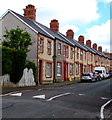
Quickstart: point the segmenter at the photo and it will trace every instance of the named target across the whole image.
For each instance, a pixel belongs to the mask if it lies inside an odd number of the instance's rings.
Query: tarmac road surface
[[[2,95],[2,117],[5,118],[83,118],[81,119],[88,118],[95,118],[97,119],[101,117],[101,107],[112,98],[112,94],[111,87],[112,83],[110,79],[106,80],[104,80],[96,82],[89,83],[79,83],[57,87],[50,87],[46,88],[32,89],[13,91],[13,92]],[[106,106],[105,110],[103,112],[105,118],[107,118],[110,114],[110,105]]]

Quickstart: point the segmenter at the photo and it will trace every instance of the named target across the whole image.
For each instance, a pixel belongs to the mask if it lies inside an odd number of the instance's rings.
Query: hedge
[[[11,75],[10,76],[10,81],[14,83],[20,82],[19,81],[21,78],[23,74],[23,71],[25,67],[26,58],[26,54],[25,52],[21,50],[13,49],[5,47],[0,47],[1,50],[2,48],[2,75],[7,74]]]

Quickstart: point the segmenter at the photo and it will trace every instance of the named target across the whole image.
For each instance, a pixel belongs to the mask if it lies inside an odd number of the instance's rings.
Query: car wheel
[[[103,78],[99,77],[99,81],[103,80],[101,79]]]

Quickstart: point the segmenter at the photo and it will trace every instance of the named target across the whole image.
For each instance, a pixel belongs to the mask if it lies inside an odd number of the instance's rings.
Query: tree
[[[21,79],[23,72],[24,68],[25,68],[27,53],[29,51],[28,46],[32,44],[31,39],[31,37],[29,33],[24,30],[23,30],[18,27],[15,29],[11,29],[9,32],[6,28],[6,32],[4,36],[5,38],[5,39],[2,43],[2,47],[0,49],[2,49],[2,74],[9,74],[10,76],[10,81],[14,83],[20,82],[18,81]]]
[[[4,36],[6,40],[3,41],[2,44],[4,46],[15,49],[22,50],[26,52],[30,51],[29,50],[28,48],[30,44],[31,45],[32,44],[31,39],[31,37],[29,33],[24,30],[23,30],[18,27],[15,29],[11,29],[9,32],[6,28],[6,32]]]

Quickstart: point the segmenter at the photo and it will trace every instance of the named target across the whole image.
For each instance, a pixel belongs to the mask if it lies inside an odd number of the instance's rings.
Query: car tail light
[[[99,75],[93,75],[97,77]]]

